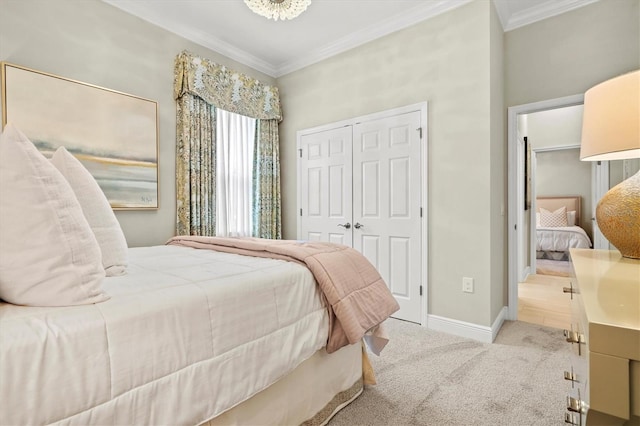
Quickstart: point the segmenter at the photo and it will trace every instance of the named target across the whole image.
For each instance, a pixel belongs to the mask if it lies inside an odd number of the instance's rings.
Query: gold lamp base
[[[640,259],[640,171],[633,176],[610,189],[599,202],[596,211],[597,223],[602,233],[620,252],[624,257],[636,259]]]

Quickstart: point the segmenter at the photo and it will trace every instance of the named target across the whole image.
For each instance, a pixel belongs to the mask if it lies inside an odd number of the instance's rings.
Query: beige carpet
[[[568,277],[571,276],[571,267],[569,261],[560,261],[545,259],[536,259],[536,274],[541,275],[548,275]]]
[[[495,343],[487,344],[426,329],[418,325],[393,319],[386,322],[391,340],[380,357],[370,356],[377,375],[378,385],[367,387],[361,396],[332,419],[328,426],[379,425],[389,426],[414,425],[418,426],[438,425],[492,425],[563,425],[566,395],[566,385],[563,380],[563,371],[570,366],[570,346],[563,341],[562,331],[522,322],[506,321]]]

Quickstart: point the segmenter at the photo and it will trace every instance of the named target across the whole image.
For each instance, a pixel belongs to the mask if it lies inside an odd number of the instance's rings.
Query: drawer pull
[[[572,343],[580,343],[585,344],[586,342],[586,338],[585,340],[584,334],[579,333],[576,331],[570,330],[566,330],[565,328],[564,333],[564,335],[566,339],[567,342]]]
[[[568,396],[567,397],[567,408],[570,412],[581,413],[582,411],[583,404],[581,400]]]
[[[564,330],[564,335],[566,339],[567,342],[572,343],[579,343],[579,335],[577,332],[568,330]]]
[[[565,413],[565,418],[564,422],[571,425],[579,425],[579,421],[576,419],[576,415],[572,413]]]
[[[567,342],[572,343],[570,344],[577,343],[578,345],[578,353],[580,356],[582,355],[581,344],[586,344],[586,340],[583,334],[570,330],[564,330],[564,335],[566,339]]]
[[[571,372],[568,371],[564,371],[564,379],[572,382],[572,388],[574,382],[578,382],[577,377],[578,376],[573,373],[573,367]]]
[[[569,293],[570,295],[571,300],[573,300],[573,294],[578,293],[577,288],[576,290],[573,286],[573,282],[571,281],[569,282],[570,286],[571,287],[563,287],[563,293]]]

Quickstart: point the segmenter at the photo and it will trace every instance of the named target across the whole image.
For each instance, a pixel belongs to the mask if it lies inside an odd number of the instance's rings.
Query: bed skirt
[[[541,250],[537,250],[536,253],[536,259],[544,259],[560,261],[569,261],[569,251],[555,251]]]
[[[240,425],[296,425],[313,426],[324,425],[339,411],[359,396],[363,390],[363,356],[361,343],[345,346],[329,356],[324,349],[319,350],[290,373],[266,389],[213,419],[201,424],[203,426]]]

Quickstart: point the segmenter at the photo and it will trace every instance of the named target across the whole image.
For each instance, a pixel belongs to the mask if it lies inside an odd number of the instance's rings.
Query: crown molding
[[[116,0],[102,0],[102,1],[152,24],[209,49],[252,68],[265,74],[275,78],[277,73],[277,69],[275,65],[261,59],[220,39],[205,33],[186,26],[176,24],[170,21],[167,21],[156,15],[150,16],[148,10],[138,6],[135,1],[124,2]]]
[[[505,26],[503,22],[504,31],[508,31],[528,25],[532,23],[552,17],[599,1],[600,0],[548,0],[533,7],[510,15]],[[497,9],[500,0],[495,0]]]
[[[508,24],[509,18],[510,13],[509,12],[508,0],[492,0],[495,7],[501,24],[504,32]]]
[[[269,76],[274,78],[278,76],[278,70],[274,65],[255,56],[224,41],[205,33],[194,31],[189,28],[183,28],[173,31],[167,28],[162,27],[177,34],[195,43],[208,48],[238,62],[248,66]]]
[[[306,55],[283,63],[276,67],[277,71],[275,77],[280,77],[361,45],[381,37],[408,27],[417,23],[436,16],[469,3],[474,0],[442,0],[435,2],[427,2],[423,5],[412,9],[400,15],[397,15],[384,22],[373,25],[351,34],[332,43],[311,51]]]
[[[300,57],[278,64],[272,63],[262,59],[225,41],[187,26],[177,24],[156,14],[152,15],[138,1],[102,0],[103,2],[138,17],[143,20],[216,52],[274,78],[280,77],[392,33],[467,4],[475,0],[446,0],[430,1],[380,23],[365,28],[331,43],[312,50]],[[513,14],[509,12],[509,0],[493,0],[500,21],[505,32],[594,3],[600,0],[546,0],[533,7]]]

